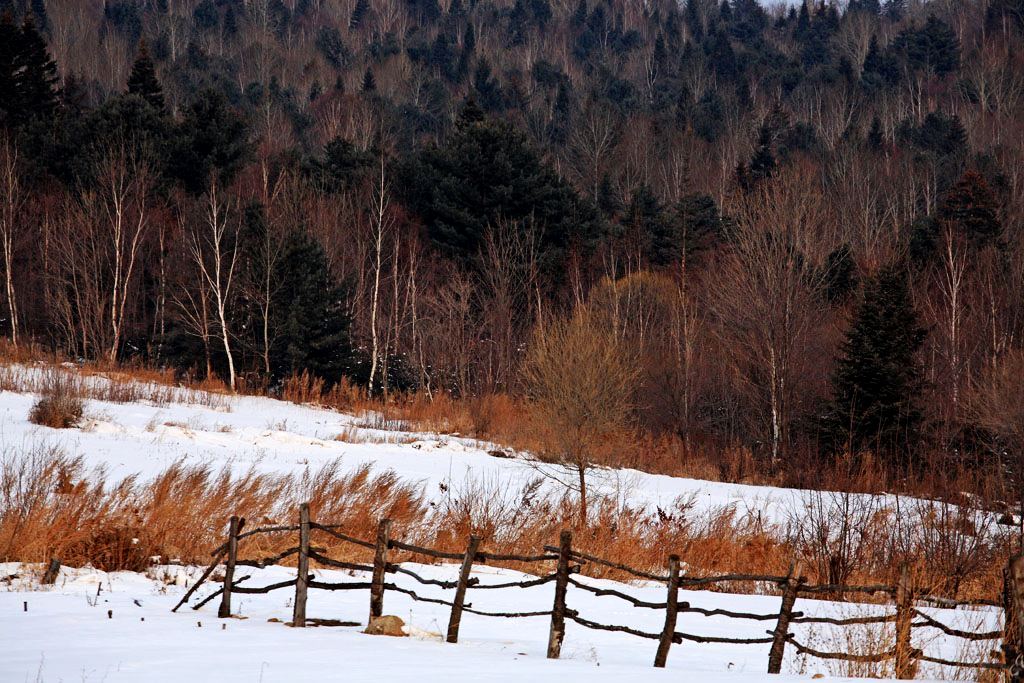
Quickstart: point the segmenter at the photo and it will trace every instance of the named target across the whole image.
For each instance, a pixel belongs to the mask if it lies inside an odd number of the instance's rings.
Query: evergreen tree
[[[867,135],[866,141],[869,147],[870,148],[877,151],[882,149],[884,145],[884,135],[881,122],[877,115],[873,117],[871,125]]]
[[[350,17],[349,24],[349,30],[358,30],[362,25],[370,8],[369,0],[357,0]]]
[[[155,67],[148,50],[147,44],[143,40],[140,44],[139,51],[130,73],[127,84],[128,93],[140,96],[153,107],[159,111],[164,111],[165,104],[163,90],[157,77]]]
[[[677,260],[681,253],[677,226],[665,215],[664,210],[650,186],[644,183],[635,190],[626,215],[626,224],[635,232],[643,248],[646,260],[651,264],[657,266],[667,265]]]
[[[35,24],[43,31],[48,31],[49,27],[49,19],[46,9],[45,0],[31,0],[30,5],[31,10]]]
[[[863,300],[857,308],[851,326],[841,347],[841,355],[832,378],[832,398],[823,422],[823,434],[826,445],[833,455],[848,449],[853,454],[865,451],[895,455],[910,453],[918,442],[918,431],[922,417],[917,403],[922,379],[916,356],[925,338],[925,331],[919,326],[917,316],[912,307],[904,273],[890,266],[866,284]]]
[[[947,194],[939,208],[939,218],[974,245],[983,246],[994,243],[998,240],[1001,232],[1001,224],[998,214],[998,204],[984,177],[976,171],[971,170],[966,173]]]
[[[16,113],[14,118],[23,122],[34,119],[46,120],[52,117],[58,105],[58,94],[55,86],[58,80],[57,65],[50,56],[45,40],[38,32],[30,15],[26,15],[22,28],[15,61],[15,101]]]
[[[396,186],[402,189],[406,204],[424,220],[430,240],[438,247],[466,266],[473,267],[488,228],[503,222],[513,223],[523,232],[532,232],[539,241],[539,255],[543,266],[558,280],[557,268],[571,243],[589,248],[597,236],[598,222],[593,204],[580,199],[569,185],[544,163],[522,134],[506,122],[489,119],[471,99],[462,109],[454,130],[441,147],[428,148],[402,166]]]
[[[199,194],[206,189],[211,173],[217,173],[222,181],[229,182],[251,151],[246,123],[218,90],[204,90],[184,110],[183,119],[179,125],[170,164],[170,173],[182,182],[189,191]]]
[[[694,193],[685,196],[680,199],[675,208],[677,228],[684,255],[688,263],[692,263],[695,259],[699,260],[704,253],[712,250],[722,234],[722,217],[713,198],[705,194]]]
[[[18,91],[17,73],[18,67],[17,62],[20,50],[21,40],[21,33],[14,23],[11,13],[7,10],[0,18],[0,124],[13,123],[20,114]]]
[[[930,69],[940,76],[950,73],[958,69],[960,65],[960,43],[954,30],[947,23],[930,14],[925,25],[919,29],[907,29],[901,32],[894,41],[894,48],[901,54],[912,69]]]
[[[277,284],[271,309],[270,324],[273,334],[270,357],[272,374],[279,381],[304,370],[323,379],[330,386],[338,382],[353,367],[353,352],[350,337],[350,321],[345,304],[346,291],[332,279],[326,255],[320,244],[300,229],[289,235],[282,254],[275,267],[274,280]]]
[[[856,289],[858,283],[857,266],[850,248],[847,244],[843,244],[828,255],[825,266],[825,274],[824,278],[825,284],[824,292],[828,301],[833,304],[841,304],[846,303]]]
[[[361,83],[361,90],[365,93],[372,93],[376,91],[376,81],[373,72],[371,68],[367,68],[363,76]]]

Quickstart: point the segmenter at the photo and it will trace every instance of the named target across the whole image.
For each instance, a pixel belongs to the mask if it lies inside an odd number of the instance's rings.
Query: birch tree
[[[373,189],[373,214],[371,218],[372,232],[371,236],[373,259],[373,277],[371,287],[370,328],[371,342],[371,363],[368,388],[371,394],[375,391],[378,382],[377,377],[381,364],[381,349],[378,319],[379,315],[381,282],[386,235],[390,232],[394,222],[390,209],[390,185],[386,175],[385,159],[382,153],[380,161],[378,181]]]
[[[99,195],[110,242],[111,270],[109,316],[111,340],[108,356],[111,363],[116,363],[123,335],[127,303],[130,297],[130,290],[139,260],[140,250],[150,226],[147,208],[147,201],[151,186],[150,172],[146,164],[140,161],[132,154],[121,148],[113,152],[102,165],[99,180]]]
[[[235,281],[235,272],[238,261],[239,247],[236,201],[222,197],[217,180],[213,176],[209,189],[204,198],[204,211],[202,220],[196,221],[192,224],[188,238],[188,250],[202,280],[210,292],[216,325],[226,358],[228,374],[228,386],[233,393],[236,389],[236,372],[228,316],[228,309]]]
[[[26,196],[21,185],[18,150],[13,140],[5,135],[0,140],[0,239],[3,255],[4,282],[10,325],[12,345],[17,348],[19,333],[17,298],[14,284],[14,240],[18,227],[18,222],[25,204]]]

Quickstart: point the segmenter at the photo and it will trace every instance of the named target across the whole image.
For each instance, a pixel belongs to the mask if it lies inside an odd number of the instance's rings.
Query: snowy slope
[[[105,466],[114,478],[132,474],[153,475],[178,460],[278,472],[294,472],[340,459],[348,471],[370,462],[377,471],[393,469],[408,481],[421,483],[428,497],[439,496],[445,488],[456,490],[470,481],[499,482],[516,487],[539,476],[535,466],[521,458],[498,458],[487,454],[495,445],[456,437],[357,428],[358,419],[350,415],[258,397],[217,397],[222,406],[122,404],[88,401],[83,429],[57,430],[33,425],[26,420],[35,395],[0,391],[0,448],[9,450],[40,443],[59,446],[70,455],[82,455],[88,464]],[[783,522],[801,509],[810,494],[794,490],[713,482],[649,474],[633,470],[593,470],[587,483],[597,492],[616,497],[634,507],[668,506],[681,497],[693,497],[698,510],[735,505],[739,513],[762,516],[766,520]],[[345,443],[334,438],[345,431],[367,438],[368,443]]]

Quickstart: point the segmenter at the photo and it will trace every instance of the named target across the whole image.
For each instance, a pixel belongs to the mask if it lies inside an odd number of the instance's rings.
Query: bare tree
[[[378,319],[385,236],[390,232],[394,222],[390,209],[390,187],[385,170],[385,158],[381,154],[379,177],[373,192],[373,214],[372,219],[373,281],[371,291],[370,327],[371,339],[371,363],[369,379],[369,389],[371,393],[375,390],[375,384],[379,367],[381,363],[381,355],[378,326]]]
[[[821,233],[822,226],[834,225],[827,213],[824,198],[812,180],[798,173],[766,182],[748,196],[743,196],[734,208],[737,219],[730,236],[732,247],[711,285],[711,305],[718,313],[721,334],[744,380],[766,404],[771,462],[776,465],[787,446],[793,414],[792,405],[801,351],[820,312],[816,310],[815,295],[824,282],[823,251],[830,249],[831,237]]]
[[[0,140],[0,241],[3,253],[4,282],[10,322],[12,344],[17,348],[18,342],[18,317],[17,298],[14,285],[14,238],[18,229],[18,222],[25,204],[26,196],[21,185],[18,150],[13,140],[5,134]]]
[[[99,177],[99,198],[109,232],[111,261],[110,310],[111,340],[108,359],[113,363],[117,360],[124,329],[126,306],[130,296],[129,290],[139,259],[140,250],[149,228],[147,202],[151,184],[149,168],[133,154],[122,147],[111,153],[103,163]]]
[[[582,527],[588,523],[587,472],[593,465],[598,447],[611,435],[627,426],[631,413],[636,371],[615,336],[603,334],[584,309],[565,319],[558,319],[541,326],[528,353],[524,374],[532,409],[547,436],[552,456],[576,476],[579,498],[579,522]]]
[[[216,178],[212,178],[209,190],[206,195],[203,219],[192,224],[188,238],[189,253],[211,295],[217,326],[228,366],[228,383],[232,392],[236,390],[236,372],[227,312],[235,281],[234,276],[239,254],[239,242],[236,221],[237,207],[232,199],[222,197]]]

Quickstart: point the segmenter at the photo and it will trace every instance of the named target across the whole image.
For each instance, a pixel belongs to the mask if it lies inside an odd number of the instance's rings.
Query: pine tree
[[[160,111],[164,111],[165,104],[163,90],[157,77],[154,64],[149,54],[146,42],[141,41],[138,54],[132,68],[127,84],[128,93],[140,96],[148,102],[151,106]]]
[[[58,94],[55,86],[58,80],[57,65],[50,56],[45,41],[38,31],[30,15],[26,15],[21,31],[20,45],[15,58],[16,92],[16,101],[17,112],[14,117],[22,122],[33,119],[48,119],[53,116],[58,104]]]
[[[345,304],[345,290],[332,279],[326,256],[320,244],[300,229],[290,234],[275,268],[274,281],[278,283],[271,312],[273,336],[271,348],[271,367],[275,378],[280,381],[292,374],[307,370],[330,385],[337,383],[353,367],[353,354],[350,336],[350,321]]]
[[[892,455],[906,454],[912,451],[918,440],[918,430],[922,418],[917,399],[922,379],[916,356],[925,338],[925,331],[919,326],[917,316],[912,307],[904,273],[890,266],[866,284],[863,300],[859,305],[841,348],[841,355],[832,378],[832,398],[822,424],[825,443],[833,455],[847,450],[855,454],[865,450]]]
[[[939,209],[939,218],[976,246],[983,246],[997,242],[1001,231],[1001,222],[998,215],[998,204],[984,177],[976,171],[971,170],[966,173],[947,194]]]
[[[877,115],[873,117],[871,125],[867,135],[866,141],[869,147],[877,151],[882,149],[884,145],[884,135],[881,122]]]
[[[436,246],[469,268],[475,265],[488,230],[504,222],[537,239],[538,259],[556,282],[565,276],[558,269],[571,244],[589,249],[597,235],[599,224],[593,204],[580,200],[571,186],[546,164],[521,132],[508,123],[486,118],[483,111],[470,99],[457,119],[455,129],[440,147],[428,147],[403,166],[396,185],[404,195],[405,204],[423,219],[429,237]]]
[[[46,9],[45,0],[31,0],[30,7],[36,24],[41,30],[46,31],[49,29],[49,19]]]
[[[13,122],[18,112],[17,61],[21,43],[21,33],[14,24],[11,12],[4,12],[0,19],[0,124]]]
[[[350,17],[349,26],[349,30],[358,30],[361,26],[370,8],[369,0],[357,0]]]
[[[367,68],[361,82],[361,89],[363,92],[370,93],[376,91],[376,81],[373,72],[371,68]]]

